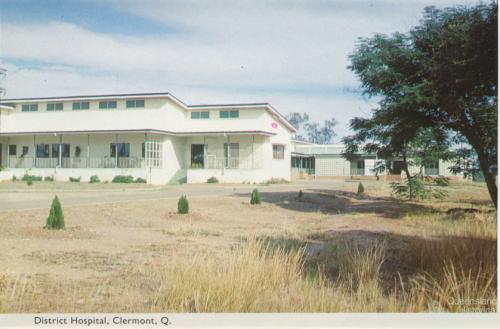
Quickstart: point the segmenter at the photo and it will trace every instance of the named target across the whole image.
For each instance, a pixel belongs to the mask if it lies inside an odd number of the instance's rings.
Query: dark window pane
[[[89,102],[82,102],[81,105],[81,109],[89,109]]]
[[[80,110],[81,108],[81,103],[73,103],[72,105],[72,109],[75,110]]]
[[[23,104],[22,107],[22,112],[28,112],[30,110],[29,105]]]
[[[204,145],[202,144],[191,144],[191,167],[194,168],[203,168],[204,164]]]
[[[208,119],[209,117],[209,112],[207,111],[202,112],[200,114],[200,118],[203,119]]]
[[[54,111],[54,104],[47,104],[47,111]]]
[[[117,102],[115,101],[110,101],[112,102],[108,102],[108,108],[115,109],[117,106]]]
[[[219,114],[220,114],[220,118],[228,118],[229,116],[229,115],[228,111],[220,111]]]
[[[199,119],[200,117],[200,112],[191,112],[191,119]]]
[[[9,155],[12,156],[16,156],[17,154],[17,146],[15,145],[9,145]]]
[[[145,105],[145,101],[143,100],[136,100],[136,102],[135,106],[138,108],[143,108]]]
[[[22,151],[22,156],[23,156],[27,155],[29,151],[29,147],[27,146],[23,146]]]
[[[56,103],[55,106],[55,110],[60,111],[64,110],[63,109],[63,103]]]
[[[230,118],[238,118],[239,116],[239,111],[230,111]]]
[[[107,102],[99,102],[99,108],[102,109],[106,109],[108,108],[107,104],[108,106]]]
[[[40,158],[48,158],[49,156],[49,144],[37,144],[36,153],[37,157]]]
[[[30,111],[38,111],[38,104],[33,104],[31,105],[30,106]]]
[[[135,108],[136,106],[136,104],[134,100],[127,100],[126,103],[126,108]]]
[[[59,156],[59,144],[52,144],[52,158],[58,158]]]

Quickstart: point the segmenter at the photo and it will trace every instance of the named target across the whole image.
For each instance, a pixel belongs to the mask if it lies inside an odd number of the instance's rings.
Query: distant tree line
[[[298,131],[295,136],[295,139],[309,142],[319,144],[327,144],[331,143],[333,138],[336,134],[333,128],[337,125],[337,121],[333,118],[329,120],[325,120],[322,125],[316,122],[311,122],[308,114],[306,113],[301,114],[297,112],[292,112],[287,117],[288,120]]]

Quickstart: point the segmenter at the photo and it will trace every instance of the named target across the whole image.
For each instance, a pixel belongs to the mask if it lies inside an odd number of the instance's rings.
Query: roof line
[[[159,96],[163,95],[167,96],[174,96],[167,92],[156,92],[152,93],[137,93],[115,94],[106,94],[84,95],[61,96],[39,97],[18,98],[0,99],[1,102],[18,101],[41,100],[60,99],[64,99],[87,98],[110,97],[141,96]]]

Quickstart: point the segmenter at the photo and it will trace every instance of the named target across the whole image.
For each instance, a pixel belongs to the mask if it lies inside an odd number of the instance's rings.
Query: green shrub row
[[[127,175],[128,176],[122,175],[117,175],[119,176],[115,176],[112,181],[114,183],[144,183],[148,182],[144,179],[139,177],[134,180],[133,176]]]

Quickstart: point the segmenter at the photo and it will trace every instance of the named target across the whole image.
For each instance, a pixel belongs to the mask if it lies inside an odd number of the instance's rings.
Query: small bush
[[[301,199],[303,198],[303,191],[301,190],[299,190],[298,194],[298,198]]]
[[[364,187],[362,183],[360,182],[359,181],[357,193],[360,194],[364,193]]]
[[[48,182],[52,182],[54,181],[54,177],[52,176],[45,176],[44,179],[44,181]]]
[[[42,176],[38,176],[26,174],[22,177],[23,182],[24,181],[29,181],[27,180],[36,181],[42,181]]]
[[[17,178],[14,174],[12,177],[12,181],[14,182],[17,181]]]
[[[282,178],[273,178],[275,177],[271,178],[266,181],[265,181],[261,183],[267,185],[272,184],[283,184],[288,183],[290,182]]]
[[[146,179],[139,177],[135,179],[134,182],[135,183],[147,183]]]
[[[442,176],[437,176],[439,177],[434,178],[434,183],[438,186],[445,187],[450,185],[450,179]]]
[[[189,203],[187,197],[184,195],[180,197],[180,198],[178,201],[178,213],[181,214],[187,214],[189,211]]]
[[[30,186],[33,184],[33,179],[30,177],[25,180],[27,185]]]
[[[215,177],[211,177],[207,179],[207,183],[217,183],[219,182],[217,178]]]
[[[55,196],[52,203],[48,218],[47,219],[45,228],[48,229],[64,229],[65,225],[64,221],[64,217],[61,205],[57,196]]]
[[[81,178],[82,177],[69,177],[69,181],[72,182],[80,182]]]
[[[92,175],[89,180],[89,183],[99,183],[100,181],[99,177],[96,175]]]
[[[119,176],[115,176],[112,181],[114,183],[133,183],[134,181],[134,180],[133,176],[117,175]]]
[[[261,202],[261,197],[259,192],[258,189],[254,189],[251,194],[251,198],[250,203],[253,205],[262,203]]]

